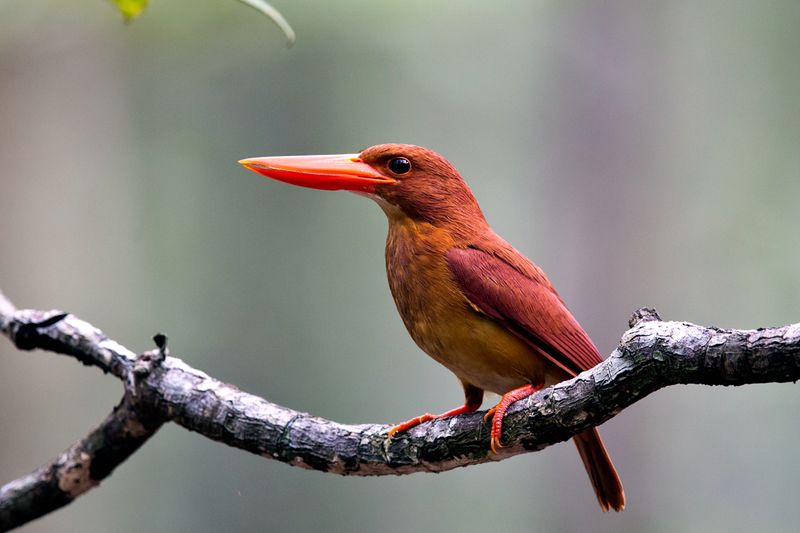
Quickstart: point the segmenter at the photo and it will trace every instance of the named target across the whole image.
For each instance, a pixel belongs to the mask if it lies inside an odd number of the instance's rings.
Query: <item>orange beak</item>
[[[342,154],[336,155],[287,156],[279,157],[260,157],[242,160],[238,162],[250,170],[271,178],[294,185],[324,190],[343,190],[372,193],[377,185],[397,183],[395,179],[385,176],[360,159],[359,154]]]

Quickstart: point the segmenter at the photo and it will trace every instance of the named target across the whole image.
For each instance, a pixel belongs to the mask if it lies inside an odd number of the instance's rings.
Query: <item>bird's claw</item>
[[[500,454],[500,449],[506,447],[501,444],[500,439],[500,435],[496,435],[492,434],[490,440],[490,449],[491,453],[496,454]]]
[[[531,395],[542,387],[529,384],[514,390],[510,391],[503,395],[499,403],[494,407],[488,410],[484,417],[484,422],[488,422],[489,418],[492,417],[491,426],[490,450],[494,454],[498,454],[500,449],[504,447],[501,442],[503,420],[507,411],[511,404],[526,397]]]
[[[488,422],[491,417],[495,417],[491,421],[490,444],[490,452],[493,454],[499,454],[500,449],[504,447],[501,443],[502,431],[502,419],[504,412],[500,413],[498,419],[496,413],[499,409],[495,407],[489,410],[484,417],[484,422]]]
[[[491,407],[484,415],[483,419],[484,423],[491,423],[490,444],[490,452],[493,454],[499,454],[500,449],[504,447],[500,442],[502,431],[502,419],[499,420],[493,419],[498,411],[498,407]],[[501,419],[503,414],[501,413]]]

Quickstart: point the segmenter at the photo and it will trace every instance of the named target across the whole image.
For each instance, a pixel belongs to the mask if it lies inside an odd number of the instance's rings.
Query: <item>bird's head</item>
[[[356,154],[270,157],[260,157],[241,160],[241,164],[250,170],[271,178],[295,185],[324,190],[345,190],[373,198],[390,217],[400,215],[433,223],[462,223],[468,220],[474,222],[484,220],[480,209],[469,188],[459,174],[448,161],[434,151],[419,146],[402,144],[383,144],[368,148]]]

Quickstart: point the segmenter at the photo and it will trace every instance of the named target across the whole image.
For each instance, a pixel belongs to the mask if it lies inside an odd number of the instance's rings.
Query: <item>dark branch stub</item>
[[[161,354],[161,360],[165,359],[168,354],[168,350],[167,345],[168,338],[165,334],[161,333],[157,333],[153,338],[154,342],[159,349]]]
[[[34,322],[21,326],[13,335],[13,342],[18,349],[25,351],[29,351],[37,348],[36,340],[40,331],[56,324],[68,316],[68,313],[54,311],[52,316],[45,318],[38,322]]]
[[[16,328],[12,328],[9,336],[17,348],[24,351],[30,351],[40,347],[42,340],[41,332],[66,318],[69,314],[59,311],[51,311],[47,312],[37,312],[37,319],[21,324]]]

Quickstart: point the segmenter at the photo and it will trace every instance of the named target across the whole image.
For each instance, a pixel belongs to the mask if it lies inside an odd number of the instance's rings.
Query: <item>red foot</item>
[[[510,391],[503,395],[499,403],[494,407],[488,411],[484,417],[484,422],[493,416],[491,431],[490,447],[492,452],[496,454],[503,447],[500,441],[502,433],[502,421],[510,405],[533,394],[542,388],[542,385],[536,386],[530,384]]]
[[[405,431],[423,423],[431,420],[450,417],[462,414],[474,412],[480,407],[480,404],[466,404],[456,408],[445,412],[438,415],[434,415],[427,413],[409,420],[391,428],[388,432],[388,438],[391,439],[396,433]]]

